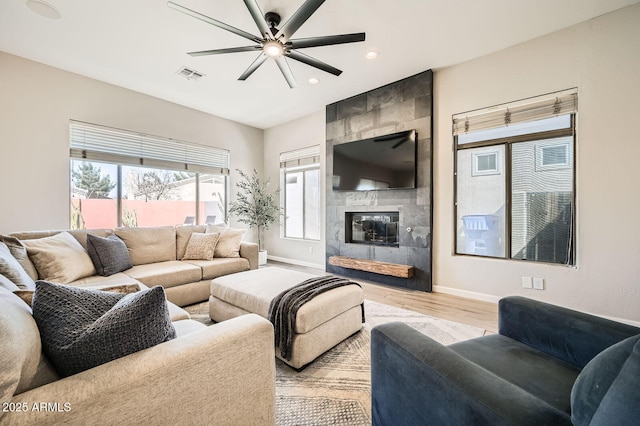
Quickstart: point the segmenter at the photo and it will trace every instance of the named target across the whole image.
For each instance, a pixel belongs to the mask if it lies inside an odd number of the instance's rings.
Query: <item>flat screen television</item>
[[[410,189],[416,187],[417,141],[417,135],[415,130],[410,130],[377,137],[333,145],[333,190],[342,191],[361,191],[399,189]]]

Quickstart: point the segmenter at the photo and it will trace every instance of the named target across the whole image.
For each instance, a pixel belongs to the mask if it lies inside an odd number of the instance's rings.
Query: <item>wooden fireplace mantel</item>
[[[414,273],[414,266],[362,259],[340,256],[331,256],[329,259],[329,264],[346,268],[376,273],[378,274],[394,276],[402,278],[411,278]]]

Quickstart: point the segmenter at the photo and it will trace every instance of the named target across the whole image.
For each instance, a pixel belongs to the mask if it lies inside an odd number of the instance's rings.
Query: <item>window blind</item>
[[[508,126],[512,124],[528,122],[577,112],[577,88],[563,91],[515,102],[495,106],[453,115],[453,136],[483,130]]]
[[[70,156],[74,158],[158,168],[217,174],[229,174],[229,151],[223,149],[196,144],[188,142],[134,132],[70,120]]]
[[[280,168],[283,169],[320,163],[320,146],[318,145],[313,146],[291,151],[285,152],[280,154]]]

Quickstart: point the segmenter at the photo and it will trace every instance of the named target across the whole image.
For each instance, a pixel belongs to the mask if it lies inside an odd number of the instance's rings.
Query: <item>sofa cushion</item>
[[[202,278],[202,269],[190,263],[174,260],[149,264],[137,265],[126,271],[126,275],[137,280],[150,287],[160,285],[167,288],[200,281]]]
[[[130,294],[123,294],[83,289],[38,280],[33,301],[33,315],[40,331],[44,349],[59,374],[69,376],[177,337],[169,316],[164,289],[157,287]]]
[[[220,237],[215,249],[214,257],[229,258],[235,258],[240,257],[240,245],[243,237],[246,232],[244,229],[236,229],[226,228],[220,233]],[[207,233],[214,233],[216,227],[207,227]]]
[[[220,233],[211,233],[207,234],[194,232],[191,235],[182,260],[211,260],[214,256],[215,249],[220,237]]]
[[[640,418],[640,392],[638,388],[638,377],[640,377],[640,334],[626,339],[606,349],[592,359],[584,368],[578,377],[571,392],[572,412],[572,421],[574,425],[629,425],[636,424]]]
[[[0,235],[0,241],[4,242],[8,247],[10,251],[13,256],[23,268],[30,277],[34,281],[38,279],[38,273],[35,267],[29,258],[27,250],[23,243],[16,237],[4,235]]]
[[[18,287],[24,289],[33,289],[35,285],[34,281],[26,272],[20,264],[11,253],[10,249],[4,242],[0,242],[0,273]]]
[[[189,225],[187,226],[180,226],[176,227],[176,259],[182,259],[184,256],[186,248],[192,233],[196,232],[200,233],[204,233],[206,228],[204,225]]]
[[[569,414],[571,410],[570,391],[580,371],[576,366],[505,336],[498,334],[490,335],[453,344],[448,346],[452,350],[472,362],[506,381],[515,385],[558,410]]]
[[[244,258],[214,258],[210,260],[185,260],[184,262],[192,264],[201,268],[202,270],[202,279],[206,280],[238,272],[246,271],[250,269],[249,261]]]
[[[142,285],[143,284],[122,272],[105,277],[98,275],[89,276],[72,282],[68,284],[75,287],[91,288],[98,289],[106,286],[110,286],[132,284]],[[145,286],[140,288],[146,288]]]
[[[31,309],[16,296],[7,290],[0,287],[0,401],[7,402],[11,400],[12,396],[56,380],[58,376],[44,356],[42,352],[40,334],[31,313]],[[0,410],[0,418],[2,415],[2,410]]]
[[[116,235],[111,235],[107,237],[102,237],[89,234],[87,237],[87,250],[98,275],[109,276],[128,269],[133,266],[131,260],[126,244]]]
[[[176,229],[170,225],[163,227],[135,228],[115,228],[115,234],[124,241],[128,249],[133,265],[141,265],[166,261],[176,260]]]
[[[61,233],[48,237],[23,241],[41,279],[52,281],[65,284],[78,279],[95,274],[95,269],[89,255],[79,242],[68,232],[61,232]]]
[[[139,284],[122,284],[124,285],[107,286],[99,288],[99,290],[103,291],[123,294],[127,294],[137,292],[141,290]],[[30,308],[32,305],[33,297],[35,293],[35,290],[17,290],[12,293],[21,298]]]
[[[87,230],[83,229],[67,230],[55,230],[35,231],[13,232],[10,235],[22,241],[26,240],[39,239],[56,235],[62,232],[67,232],[73,236],[81,245],[86,251],[86,236],[89,234],[105,237],[113,234],[113,230],[104,228],[102,229],[95,229]]]

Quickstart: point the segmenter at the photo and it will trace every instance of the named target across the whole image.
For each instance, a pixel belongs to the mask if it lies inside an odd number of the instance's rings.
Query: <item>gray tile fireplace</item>
[[[432,85],[433,73],[429,70],[354,97],[337,102],[326,107],[326,232],[326,268],[328,272],[405,288],[426,291],[432,290],[431,253],[432,229]],[[334,145],[389,135],[414,129],[417,135],[416,152],[415,188],[359,190],[336,190],[333,166]],[[330,259],[339,257],[409,266],[413,268],[411,276],[406,278],[330,264]]]

